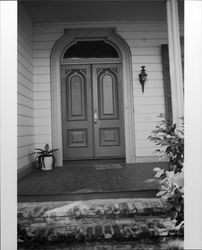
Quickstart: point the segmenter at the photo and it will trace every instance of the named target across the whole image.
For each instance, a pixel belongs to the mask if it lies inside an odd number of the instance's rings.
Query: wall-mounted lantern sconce
[[[139,79],[140,83],[142,86],[142,91],[144,94],[144,85],[147,78],[147,75],[145,70],[145,66],[141,66],[142,70],[141,68],[141,73],[139,75]]]

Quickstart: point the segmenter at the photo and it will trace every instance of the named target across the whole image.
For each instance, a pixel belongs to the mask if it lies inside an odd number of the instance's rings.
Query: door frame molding
[[[126,163],[135,163],[136,156],[135,155],[135,137],[134,114],[133,82],[132,75],[132,57],[130,49],[128,45],[124,39],[116,32],[116,28],[83,28],[81,29],[65,29],[63,36],[58,39],[55,44],[52,50],[51,55],[50,67],[51,69],[51,97],[52,131],[52,147],[60,149],[55,153],[56,159],[56,166],[63,166],[62,133],[62,129],[61,88],[60,69],[61,61],[61,57],[66,49],[73,44],[78,40],[86,40],[101,39],[106,41],[113,45],[119,52],[121,56],[122,61],[123,83],[123,88],[124,118],[125,140],[125,145]]]

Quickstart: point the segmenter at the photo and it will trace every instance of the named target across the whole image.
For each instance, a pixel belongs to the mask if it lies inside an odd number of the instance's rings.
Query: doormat
[[[123,168],[123,165],[116,163],[118,164],[95,164],[95,166],[94,166],[96,170],[100,170],[113,169],[119,169]]]
[[[150,244],[156,244],[160,242],[172,242],[179,239],[179,247],[183,246],[183,230],[177,230],[175,226],[175,222],[170,220],[166,213],[167,212],[164,203],[159,199],[105,199],[70,202],[55,202],[33,203],[18,203],[18,240],[19,246],[26,245],[26,249],[33,248],[35,244],[39,244],[43,245],[50,244],[83,244],[80,249],[115,249],[113,248],[85,248],[86,244],[95,245],[113,245],[130,243],[129,245],[135,242],[146,241]],[[142,249],[140,248],[119,248],[122,249]],[[152,248],[155,249],[167,249],[164,243],[164,248]],[[182,248],[174,248],[177,249],[184,249]]]

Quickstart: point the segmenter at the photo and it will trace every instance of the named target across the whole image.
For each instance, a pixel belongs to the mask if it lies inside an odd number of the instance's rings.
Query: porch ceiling
[[[108,0],[110,1],[102,0],[77,0],[57,1],[51,0],[47,1],[31,1],[27,0],[25,1],[21,1],[23,5],[29,14],[31,18],[34,23],[43,22],[65,22],[88,21],[127,21],[150,20],[166,20],[166,6],[164,0],[149,0],[145,1],[127,0]]]

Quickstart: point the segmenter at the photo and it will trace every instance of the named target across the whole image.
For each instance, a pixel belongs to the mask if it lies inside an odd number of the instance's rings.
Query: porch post
[[[16,211],[17,197],[16,193],[17,187],[17,15],[18,1],[0,1],[0,55],[0,129],[0,145],[1,149],[0,154],[0,203],[1,210],[0,217],[1,224],[0,233],[0,249],[17,249],[17,226],[17,220]]]
[[[181,58],[180,41],[179,23],[178,10],[178,5],[177,0],[167,0],[166,4],[167,10],[167,16],[168,36],[169,56],[170,68],[171,88],[172,96],[172,100],[173,122],[178,124],[180,124],[180,120],[179,118],[183,116],[183,109],[184,103],[183,96],[183,87],[182,66]]]

